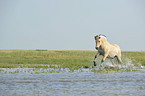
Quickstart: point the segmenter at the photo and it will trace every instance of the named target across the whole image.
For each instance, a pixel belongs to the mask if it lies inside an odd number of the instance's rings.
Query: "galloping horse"
[[[102,59],[100,67],[102,67],[103,63],[104,62],[106,58],[110,58],[113,65],[115,64],[113,59],[115,58],[113,57],[117,57],[118,63],[119,61],[122,65],[121,54],[121,52],[120,47],[116,44],[110,44],[107,40],[106,36],[99,34],[101,35],[97,35],[95,36],[96,46],[96,50],[98,50],[98,52],[96,56],[95,54],[94,62],[94,66],[96,66],[96,60],[99,55],[103,55],[103,59]]]

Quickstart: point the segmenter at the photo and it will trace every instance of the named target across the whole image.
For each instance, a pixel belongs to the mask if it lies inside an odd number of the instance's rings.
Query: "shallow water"
[[[30,72],[24,70],[22,71],[14,74],[3,72],[0,73],[0,95],[3,96],[102,96],[106,95],[113,96],[141,96],[145,95],[145,69],[139,69],[139,71],[131,72],[121,72],[101,73],[97,73],[87,71],[81,72],[77,71],[70,73],[70,72],[50,73],[41,73],[37,74],[35,73],[31,74],[33,69],[32,68]],[[10,70],[17,70],[15,69],[6,69],[7,71]],[[40,70],[37,71],[41,71],[41,68]]]

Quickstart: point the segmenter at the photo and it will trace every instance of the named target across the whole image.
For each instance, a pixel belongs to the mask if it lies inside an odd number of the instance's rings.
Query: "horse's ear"
[[[95,41],[97,39],[98,35],[96,35],[95,37]]]
[[[94,37],[95,39],[96,41],[96,36]]]

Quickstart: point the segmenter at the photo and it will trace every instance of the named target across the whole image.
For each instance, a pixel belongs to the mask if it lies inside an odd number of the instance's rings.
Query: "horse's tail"
[[[121,59],[121,50],[119,46],[117,44],[118,48],[117,46],[118,51],[118,55]]]

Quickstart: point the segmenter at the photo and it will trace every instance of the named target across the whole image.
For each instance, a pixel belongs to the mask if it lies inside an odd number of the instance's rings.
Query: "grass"
[[[23,68],[27,66],[27,67],[31,68],[32,67],[47,67],[39,64],[51,65],[49,66],[58,65],[64,68],[71,68],[72,66],[81,67],[83,66],[88,67],[92,65],[92,61],[96,53],[93,51],[57,51],[47,51],[27,50],[0,50],[0,68],[14,68],[23,67]]]
[[[123,57],[126,57],[132,60],[133,64],[137,64],[135,65],[140,64],[144,66],[145,66],[145,51],[123,51],[122,53]]]
[[[78,50],[0,50],[0,68],[49,68],[60,68],[58,67],[65,68],[69,68],[73,70],[80,68],[83,66],[84,68],[88,68],[93,65],[93,62],[94,56],[96,53],[96,51],[92,51]],[[126,57],[132,60],[134,64],[140,63],[141,64],[145,66],[145,51],[134,52],[128,51],[123,51],[122,54],[122,58],[124,62]],[[98,57],[100,58],[96,61],[100,63],[102,57]]]

